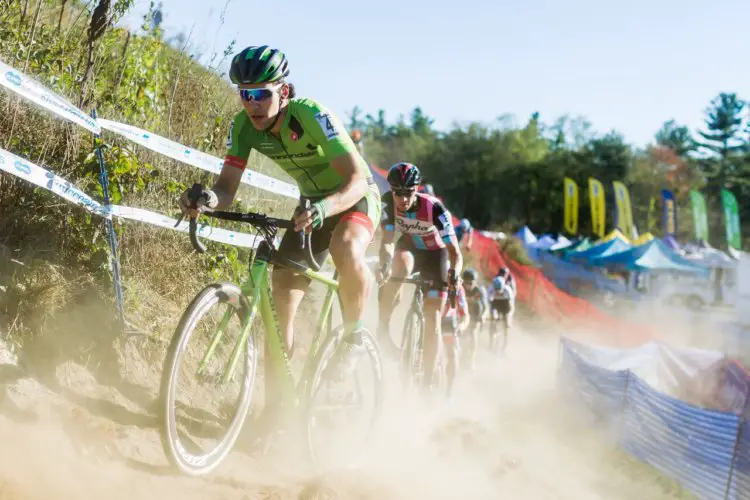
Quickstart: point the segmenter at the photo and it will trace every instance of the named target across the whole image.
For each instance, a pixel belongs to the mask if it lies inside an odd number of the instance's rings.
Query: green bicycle
[[[301,244],[306,249],[308,266],[276,256],[275,239],[278,229],[294,230],[292,221],[273,218],[261,213],[207,211],[203,214],[218,219],[244,222],[252,225],[263,239],[251,258],[249,278],[240,286],[230,282],[219,282],[208,285],[194,298],[182,315],[168,348],[160,388],[162,445],[171,464],[186,475],[198,475],[210,473],[225,459],[238,440],[253,400],[253,391],[260,355],[258,346],[261,329],[265,334],[268,349],[264,363],[271,363],[285,408],[294,408],[301,418],[303,431],[310,458],[315,465],[323,465],[325,453],[331,451],[332,442],[347,442],[352,448],[336,456],[335,461],[353,463],[364,449],[381,409],[384,389],[381,357],[375,339],[369,331],[363,331],[365,351],[355,371],[343,381],[327,376],[344,334],[342,325],[332,329],[332,309],[338,294],[337,272],[331,279],[319,273],[320,268],[312,253],[309,234],[300,234]],[[327,290],[312,340],[299,379],[295,383],[289,358],[286,353],[271,293],[268,272],[269,264],[290,268],[326,286]],[[190,218],[190,239],[195,249],[201,253],[207,250],[198,238],[196,219]],[[193,357],[196,361],[183,384],[179,375]],[[196,203],[202,190],[201,185],[193,185],[191,200]],[[363,415],[359,425],[349,425],[353,414]],[[363,376],[360,369],[363,361],[369,359],[370,367]],[[177,390],[186,385],[187,396],[177,397]],[[356,431],[356,437],[342,437],[346,430]],[[335,415],[344,415],[347,423],[335,422]],[[353,382],[353,388],[341,390],[343,382]],[[218,403],[218,397],[228,395],[229,403]],[[326,422],[332,427],[326,436]]]

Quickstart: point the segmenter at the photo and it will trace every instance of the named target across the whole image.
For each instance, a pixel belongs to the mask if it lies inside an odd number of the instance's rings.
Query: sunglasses
[[[399,189],[391,188],[393,194],[397,196],[404,197],[409,197],[413,195],[416,191],[415,189]]]
[[[263,101],[271,97],[276,90],[281,87],[281,83],[274,86],[263,88],[243,89],[239,89],[240,96],[242,100],[248,102],[253,101],[258,102]]]

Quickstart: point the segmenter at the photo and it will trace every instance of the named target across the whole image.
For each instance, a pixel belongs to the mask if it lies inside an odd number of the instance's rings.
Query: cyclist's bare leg
[[[339,274],[339,287],[342,313],[347,332],[360,325],[373,277],[371,272],[366,262],[366,251],[372,239],[372,235],[369,229],[360,223],[353,220],[342,219],[336,226],[332,234],[329,248],[335,266]]]
[[[491,312],[491,317],[490,324],[488,329],[489,335],[489,347],[490,351],[494,351],[498,329],[499,321],[499,311],[493,308]]]
[[[425,324],[423,353],[424,381],[425,387],[431,386],[435,366],[439,355],[441,334],[441,315],[446,299],[444,295],[440,297],[434,297],[430,296],[435,292],[430,291],[425,297],[424,306]]]
[[[380,290],[379,299],[379,322],[380,320],[379,332],[383,334],[389,332],[390,320],[394,309],[399,303],[403,284],[391,281],[387,281]],[[397,249],[394,254],[392,266],[392,277],[399,278],[404,278],[410,275],[414,267],[414,257],[412,253],[405,250],[401,250]]]
[[[503,352],[507,346],[509,332],[512,326],[512,321],[514,310],[514,305],[512,301],[509,306],[508,312],[504,316],[504,335]]]
[[[469,369],[473,370],[475,368],[477,347],[478,346],[480,330],[482,325],[478,320],[471,325],[470,330],[470,334],[468,338],[469,343],[467,357],[469,365]]]

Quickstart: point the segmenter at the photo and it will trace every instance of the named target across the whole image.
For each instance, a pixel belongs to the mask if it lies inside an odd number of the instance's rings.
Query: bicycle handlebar
[[[201,214],[214,218],[224,220],[247,223],[258,229],[263,235],[267,243],[272,246],[277,229],[294,230],[295,225],[292,220],[286,220],[267,216],[263,213],[245,213],[205,209]],[[311,232],[299,231],[300,249],[306,249],[305,258],[312,269],[318,272],[322,266],[315,259],[312,249],[311,240]],[[206,247],[200,239],[197,233],[197,221],[195,217],[190,217],[189,224],[190,241],[194,249],[199,253],[206,253]],[[188,197],[192,207],[197,208],[200,202],[206,203],[202,185],[196,183],[191,188]],[[310,208],[310,200],[304,199],[295,211],[295,215]],[[177,223],[182,221],[184,214]]]
[[[419,277],[419,273],[415,273],[410,276],[404,278],[392,277],[387,280],[398,283],[413,284],[418,286],[423,285],[441,287],[445,285],[445,281],[426,280]],[[451,308],[455,308],[457,304],[457,290],[453,287],[449,287],[448,294],[448,298],[450,302]],[[385,283],[384,281],[381,286]]]

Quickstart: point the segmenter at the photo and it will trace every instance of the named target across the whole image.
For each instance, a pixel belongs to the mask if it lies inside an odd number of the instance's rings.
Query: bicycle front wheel
[[[416,310],[413,309],[408,312],[402,337],[400,370],[401,374],[401,378],[404,390],[411,391],[418,385],[420,376],[422,359],[421,352],[420,343],[424,326],[424,321],[422,315]]]
[[[381,412],[384,393],[382,359],[375,339],[369,331],[363,329],[362,336],[365,354],[358,360],[356,368],[343,379],[331,378],[331,371],[337,361],[337,353],[343,337],[343,327],[339,326],[329,335],[319,354],[313,375],[309,381],[305,408],[306,420],[305,429],[310,456],[319,469],[342,466],[353,466],[366,450],[375,424]]]
[[[170,343],[163,370],[160,390],[161,424],[161,442],[171,464],[183,473],[190,475],[208,474],[228,455],[239,435],[250,408],[258,356],[253,335],[248,332],[253,319],[248,302],[237,285],[223,282],[209,285],[196,296],[183,314]]]

